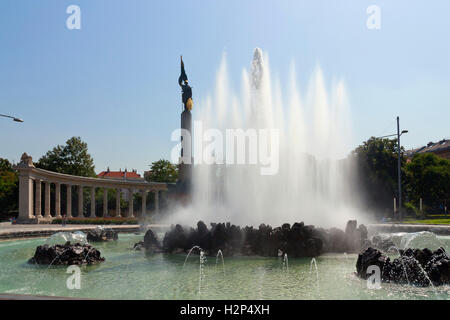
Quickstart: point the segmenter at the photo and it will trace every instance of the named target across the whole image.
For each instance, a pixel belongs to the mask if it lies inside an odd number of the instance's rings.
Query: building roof
[[[405,154],[407,157],[411,157],[416,154],[419,153],[425,153],[430,152],[437,153],[445,151],[450,149],[450,139],[443,139],[438,142],[434,143],[435,142],[430,142],[425,146],[424,146],[414,149],[406,151]]]
[[[122,171],[110,171],[108,167],[107,171],[103,171],[98,174],[98,177],[103,178],[120,178],[124,179],[125,178],[141,178],[140,174],[138,174],[135,170],[131,171],[126,171],[128,170]]]

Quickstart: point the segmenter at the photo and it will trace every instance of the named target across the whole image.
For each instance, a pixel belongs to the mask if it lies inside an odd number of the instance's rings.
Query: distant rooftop
[[[438,142],[430,142],[425,146],[420,147],[415,149],[409,150],[406,151],[405,154],[407,157],[411,157],[418,153],[425,153],[430,152],[440,154],[438,153],[442,153],[446,151],[450,151],[450,139],[443,139]]]
[[[140,173],[139,175],[135,169],[131,171],[127,171],[127,169],[126,168],[124,172],[120,169],[119,171],[112,171],[111,172],[109,168],[105,171],[103,171],[98,174],[99,179],[100,178],[112,178],[127,179],[129,178],[134,179],[139,178],[137,179],[142,179]]]

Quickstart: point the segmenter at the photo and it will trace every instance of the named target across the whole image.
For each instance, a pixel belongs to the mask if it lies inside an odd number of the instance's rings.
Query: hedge
[[[139,224],[138,220],[136,218],[116,217],[111,217],[109,218],[69,218],[66,220],[66,224],[94,224],[105,225],[118,224],[116,225],[127,224],[129,225],[134,224]],[[62,224],[62,220],[61,218],[57,218],[52,221],[52,224]]]

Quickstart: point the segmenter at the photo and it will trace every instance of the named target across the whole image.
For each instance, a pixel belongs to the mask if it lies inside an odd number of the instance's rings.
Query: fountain
[[[289,272],[289,268],[288,257],[286,253],[283,256],[283,271]]]
[[[438,285],[446,279],[443,271],[445,254],[440,250],[428,258],[426,250],[419,250],[414,256],[413,251],[399,249],[401,254],[411,257],[404,260],[411,286],[407,285],[402,264],[398,261],[392,274],[400,276],[405,280],[398,285],[389,277],[390,283],[383,282],[382,288],[376,292],[367,289],[363,280],[352,276],[355,267],[353,263],[345,263],[345,256],[343,252],[347,252],[349,262],[353,260],[346,250],[341,253],[320,255],[320,260],[293,256],[289,251],[283,252],[278,258],[278,246],[272,256],[242,256],[238,254],[227,260],[226,276],[216,276],[224,270],[219,259],[228,255],[226,245],[220,248],[222,255],[216,250],[200,246],[188,248],[182,256],[177,249],[172,253],[158,253],[143,255],[128,250],[133,244],[142,239],[142,235],[122,234],[116,243],[101,243],[101,252],[108,260],[94,266],[88,265],[83,267],[82,282],[82,290],[68,290],[65,285],[68,275],[64,272],[65,268],[58,267],[58,259],[51,264],[57,267],[46,268],[56,256],[52,257],[44,267],[24,264],[25,260],[33,253],[37,246],[45,244],[45,239],[29,239],[0,242],[0,258],[2,269],[0,276],[0,292],[16,294],[37,294],[89,298],[112,299],[194,299],[202,298],[215,299],[371,299],[375,297],[381,299],[449,299],[448,285]],[[284,252],[288,257],[289,273],[280,272],[280,264],[284,258]],[[438,236],[446,250],[450,250],[450,237]],[[388,275],[393,263],[391,259],[382,272],[384,276]],[[424,286],[416,286],[413,273],[423,280]],[[217,261],[210,266],[204,259],[209,254]],[[417,262],[419,262],[430,280],[428,280]],[[200,268],[200,248],[203,252]],[[102,286],[98,285],[98,280],[102,278]],[[194,263],[192,255],[198,256]],[[380,261],[380,271],[384,266]]]
[[[216,268],[218,264],[218,259],[220,254],[220,256],[222,261],[222,265],[223,273],[225,276],[225,272],[224,259],[223,254],[221,250],[218,250],[216,257]]]
[[[78,243],[72,244],[68,242],[64,244],[57,244],[49,246],[48,244],[41,245],[37,247],[34,256],[27,261],[31,264],[49,265],[48,267],[55,264],[58,265],[84,265],[97,264],[106,260],[101,255],[100,251],[88,244],[82,244]]]
[[[408,285],[410,285],[410,281],[409,280],[408,275],[403,259],[400,257],[402,256],[399,250],[396,246],[391,246],[393,247],[388,248],[387,252],[391,251],[391,249],[395,249],[397,252],[399,256],[399,260],[400,260],[405,277],[407,281]]]
[[[283,102],[283,94],[279,80],[272,78],[267,56],[257,47],[254,53],[250,71],[244,70],[242,74],[242,92],[238,94],[232,92],[228,77],[225,56],[217,74],[215,94],[199,101],[194,117],[193,133],[194,159],[192,202],[190,206],[176,209],[174,214],[166,219],[171,223],[189,224],[197,220],[210,222],[214,219],[255,226],[261,223],[281,224],[286,221],[296,221],[299,216],[313,224],[329,227],[344,223],[348,219],[359,216],[357,190],[352,190],[353,168],[350,162],[337,162],[336,160],[347,156],[351,145],[350,112],[343,81],[332,83],[331,93],[327,90],[324,77],[320,68],[315,69],[303,98],[300,94],[295,73],[295,67],[291,68],[287,103]],[[251,163],[248,156],[245,164],[227,163],[227,152],[216,145],[204,145],[202,133],[207,133],[209,129],[218,130],[225,138],[227,130],[277,130],[280,142],[277,155],[278,169],[275,175],[261,175],[261,169],[267,168],[267,164]],[[246,155],[251,151],[248,143],[245,147]]]
[[[64,244],[68,242],[84,244],[88,244],[87,236],[86,234],[80,231],[76,231],[74,232],[58,232],[52,235],[47,239],[46,239],[45,243],[49,245],[60,244]]]
[[[199,246],[195,246],[191,248],[188,253],[186,257],[182,268],[184,269],[185,266],[191,253],[194,249],[198,249],[200,252],[204,252],[203,251]]]
[[[198,292],[199,298],[201,295],[201,291],[202,283],[204,279],[204,266],[206,259],[205,255],[203,250],[200,249],[199,264],[199,287]]]
[[[93,230],[88,231],[87,236],[87,240],[91,242],[115,241],[118,239],[118,232],[110,228],[106,228],[102,226],[98,226]]]
[[[224,152],[210,149],[209,159],[213,165],[196,164],[193,177],[192,202],[184,208],[175,208],[175,213],[166,221],[178,223],[169,230],[161,244],[151,230],[147,231],[144,240],[138,235],[124,235],[115,243],[102,243],[102,252],[109,258],[102,265],[87,266],[83,275],[83,287],[90,290],[68,291],[63,285],[67,275],[53,267],[37,275],[32,266],[23,266],[23,262],[42,241],[38,239],[0,244],[0,258],[2,270],[0,277],[0,292],[11,292],[111,299],[188,299],[206,297],[225,299],[315,299],[373,299],[373,294],[357,285],[363,280],[351,276],[355,266],[323,253],[334,252],[348,260],[348,254],[357,252],[367,244],[367,228],[350,220],[345,230],[327,227],[342,225],[349,218],[360,217],[358,206],[358,190],[352,189],[353,169],[351,161],[335,161],[348,154],[350,137],[350,115],[343,81],[335,82],[328,91],[320,68],[316,68],[307,89],[300,96],[294,67],[292,67],[287,100],[279,81],[272,78],[267,57],[260,49],[256,48],[250,70],[242,73],[242,92],[238,96],[229,87],[225,58],[218,72],[215,95],[198,101],[199,111],[193,115],[202,121],[203,132],[213,127],[223,131],[227,129],[278,129],[280,140],[278,173],[274,175],[262,175],[261,170],[270,164],[264,163],[237,165],[223,165]],[[369,248],[359,254],[357,265],[358,275],[363,279],[368,265],[378,264],[383,271],[383,280],[393,282],[405,278],[413,284],[416,279],[433,288],[436,298],[449,299],[448,290],[438,284],[448,284],[450,278],[445,268],[449,263],[445,250],[397,250],[401,257],[392,262],[375,249]],[[217,268],[220,256],[225,276],[224,256],[235,256],[227,261],[227,276],[209,279],[206,257],[215,254]],[[375,293],[380,297],[388,299],[406,297],[403,286],[393,286]],[[63,244],[56,244],[56,254],[46,256],[45,264],[60,264],[68,252]],[[406,293],[408,299],[430,298],[428,290],[411,286]],[[196,249],[199,253],[199,269],[184,267]],[[145,255],[126,251],[134,244],[136,250],[145,250],[151,254]],[[88,249],[79,261],[83,262],[93,257]],[[302,278],[309,271],[309,281],[279,281]],[[450,247],[450,239],[439,238],[446,250]],[[30,283],[43,278],[41,287],[30,287]],[[405,244],[420,243],[424,237],[416,237]],[[209,229],[204,222],[230,221],[234,223],[211,223]],[[320,275],[316,259],[319,255],[321,264]],[[191,227],[192,223],[201,219],[196,229]],[[26,276],[16,270],[30,271]],[[284,265],[280,274],[280,259]],[[194,125],[194,134],[200,129]],[[306,220],[308,224],[294,221]]]
[[[418,249],[411,249],[401,250],[397,249],[399,256],[391,262],[389,257],[384,256],[379,250],[370,247],[359,254],[356,266],[358,276],[367,280],[367,268],[370,266],[378,266],[381,271],[381,281],[385,282],[400,283],[406,283],[424,287],[429,286],[443,285],[450,284],[450,260],[447,255],[444,248],[440,248],[434,251],[432,251],[426,248],[422,250]]]
[[[313,269],[313,265],[314,267],[314,268],[316,276],[316,283],[318,291],[319,289],[319,277],[317,265],[316,260],[317,259],[313,258],[311,260],[310,266],[310,270],[309,272],[311,276]]]

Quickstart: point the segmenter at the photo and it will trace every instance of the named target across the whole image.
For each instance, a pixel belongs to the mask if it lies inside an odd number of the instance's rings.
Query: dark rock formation
[[[105,260],[101,255],[100,251],[88,244],[78,244],[80,243],[72,244],[68,241],[65,245],[59,244],[50,246],[46,244],[37,247],[34,256],[27,262],[33,264],[50,265],[87,265],[96,264],[104,261]]]
[[[371,275],[367,273],[367,268],[372,265],[379,266],[381,273],[381,282],[406,283],[419,286],[430,286],[430,281],[435,285],[450,284],[450,259],[443,248],[432,251],[426,248],[422,250],[418,249],[413,249],[399,250],[400,257],[391,261],[389,257],[384,256],[379,250],[369,247],[359,254],[356,266],[357,273],[359,277],[366,279]]]
[[[118,232],[111,229],[97,228],[96,229],[88,231],[87,236],[87,240],[90,242],[100,242],[107,241],[118,240]]]
[[[196,229],[179,225],[172,226],[170,231],[166,233],[163,242],[163,251],[169,253],[186,252],[194,246],[199,246],[209,254],[216,254],[220,249],[224,256],[241,255],[276,256],[285,253],[293,257],[313,257],[325,252],[359,252],[363,243],[367,240],[367,230],[364,225],[357,226],[355,219],[347,224],[346,232],[335,228],[328,230],[317,228],[311,225],[306,225],[302,222],[291,225],[286,223],[279,227],[273,228],[269,225],[261,224],[258,229],[248,226],[243,228],[227,223],[212,223],[209,229],[202,221],[198,221]]]
[[[162,252],[161,246],[156,236],[153,232],[152,230],[148,229],[144,236],[144,241],[141,241],[135,244],[133,248],[135,250],[141,250],[145,249],[148,253],[151,253]]]

